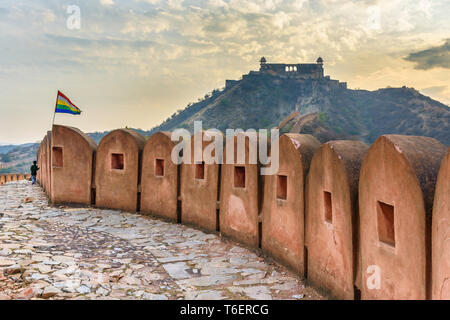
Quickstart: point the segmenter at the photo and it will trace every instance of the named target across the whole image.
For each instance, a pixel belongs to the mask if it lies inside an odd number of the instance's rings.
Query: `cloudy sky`
[[[74,125],[87,132],[107,130],[126,126],[149,129],[158,124],[179,109],[203,96],[212,89],[224,87],[225,79],[236,79],[250,70],[257,70],[259,57],[265,56],[269,62],[314,62],[319,55],[325,59],[325,73],[336,79],[347,81],[350,88],[375,89],[388,86],[409,86],[450,106],[450,0],[363,0],[353,1],[331,0],[125,0],[0,0],[0,143],[20,143],[40,140],[50,127],[57,90],[64,92],[84,111],[81,116],[57,115],[56,123]]]

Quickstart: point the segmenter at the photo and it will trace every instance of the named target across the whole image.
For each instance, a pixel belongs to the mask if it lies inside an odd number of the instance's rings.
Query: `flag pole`
[[[56,99],[55,104],[54,112],[53,117],[52,123],[51,130],[53,130],[54,120],[55,122],[56,111],[58,98],[59,92],[59,90],[58,90]]]

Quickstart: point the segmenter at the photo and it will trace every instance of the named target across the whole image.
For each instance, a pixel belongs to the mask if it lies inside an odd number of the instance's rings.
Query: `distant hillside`
[[[250,74],[232,87],[216,93],[207,99],[192,105],[151,130],[149,134],[159,131],[170,131],[179,127],[192,129],[194,120],[202,120],[204,129],[213,127],[222,130],[229,128],[270,128],[276,126],[292,112],[298,111],[303,115],[309,115],[307,119],[309,124],[307,132],[319,137],[322,142],[334,139],[358,139],[371,144],[379,135],[393,133],[411,135],[421,135],[435,138],[446,145],[450,145],[450,107],[423,95],[413,88],[387,88],[374,91],[348,89],[325,79],[320,80],[284,78],[267,74]],[[311,121],[315,122],[313,127]]]
[[[30,167],[32,163],[32,161],[36,159],[36,154],[39,144],[35,143],[28,143],[20,145],[12,146],[0,146],[0,173],[28,173]]]
[[[298,111],[302,116],[298,121],[286,124],[283,132],[309,133],[315,136],[322,142],[339,139],[358,139],[370,144],[381,134],[394,134],[421,135],[435,138],[446,145],[450,145],[450,107],[423,95],[413,88],[386,88],[373,91],[347,89],[345,85],[327,77],[316,79],[306,79],[252,71],[238,81],[230,81],[228,86],[222,90],[214,90],[198,102],[189,104],[186,108],[174,114],[160,125],[147,131],[135,129],[147,137],[158,131],[172,131],[177,128],[185,128],[193,132],[193,122],[197,120],[203,121],[203,129],[216,128],[223,131],[228,128],[256,129],[276,127],[293,112]],[[0,172],[27,172],[31,162],[35,157],[38,144],[26,144],[19,146],[0,146],[0,160],[3,166]],[[88,134],[98,143],[109,132],[95,132]]]
[[[228,128],[257,129],[275,127],[294,111],[299,111],[302,116],[301,125],[292,131],[313,134],[323,142],[338,139],[358,139],[370,144],[380,135],[393,133],[398,134],[430,136],[450,146],[450,107],[423,95],[413,88],[386,88],[373,91],[348,89],[327,78],[317,80],[309,79],[299,79],[251,72],[241,80],[235,81],[233,86],[220,90],[215,90],[196,103],[191,103],[184,109],[175,113],[161,124],[149,130],[134,129],[147,137],[158,131],[172,131],[177,128],[186,128],[193,132],[193,121],[202,120],[204,129],[215,128],[223,131]],[[98,143],[108,132],[96,132],[88,134]]]
[[[13,149],[20,148],[25,148],[33,145],[33,143],[25,143],[27,144],[15,145],[0,145],[0,154],[4,154],[9,152],[13,150]]]

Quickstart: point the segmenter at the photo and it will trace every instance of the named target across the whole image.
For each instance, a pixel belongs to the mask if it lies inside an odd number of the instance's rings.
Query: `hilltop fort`
[[[260,67],[259,71],[251,71],[247,74],[243,75],[241,79],[246,79],[263,75],[269,75],[281,78],[282,79],[295,79],[300,81],[309,80],[313,80],[323,82],[332,86],[347,89],[347,83],[332,79],[328,75],[324,76],[324,61],[320,56],[316,61],[316,63],[297,63],[293,64],[279,63],[268,63],[265,57],[260,58]],[[238,80],[226,80],[226,89],[231,88],[239,82]]]
[[[313,63],[271,63],[263,56],[259,61],[259,70],[252,70],[245,74],[238,80],[226,80],[225,87],[221,90],[217,89],[207,94],[196,103],[190,103],[187,107],[176,112],[160,125],[145,133],[149,135],[159,131],[171,131],[177,128],[184,128],[192,130],[194,121],[203,121],[203,128],[216,128],[223,131],[229,128],[256,129],[277,127],[281,122],[294,112],[298,112],[302,117],[301,126],[297,127],[288,125],[286,131],[294,133],[310,133],[322,142],[339,139],[361,140],[366,143],[373,143],[380,135],[388,133],[426,136],[435,138],[446,145],[450,143],[450,109],[445,105],[423,95],[417,90],[405,86],[398,88],[389,87],[372,91],[348,88],[347,83],[332,79],[324,70],[325,61],[320,57]]]

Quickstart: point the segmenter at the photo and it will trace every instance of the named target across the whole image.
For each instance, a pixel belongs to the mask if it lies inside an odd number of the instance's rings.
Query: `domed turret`
[[[265,64],[266,62],[266,58],[264,57],[263,56],[260,60],[260,64],[261,66]]]
[[[323,59],[320,57],[319,57],[316,62],[318,63],[316,64],[323,64]]]

